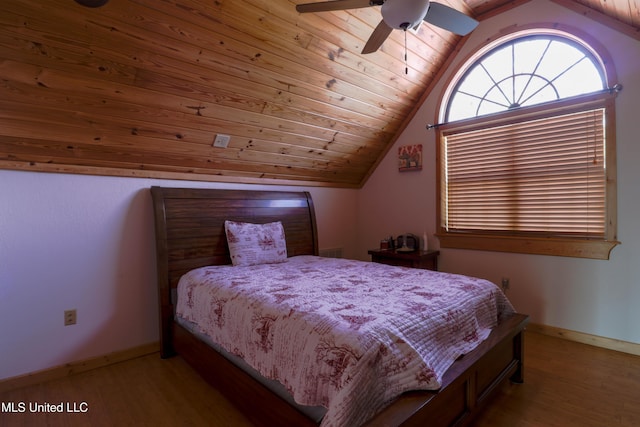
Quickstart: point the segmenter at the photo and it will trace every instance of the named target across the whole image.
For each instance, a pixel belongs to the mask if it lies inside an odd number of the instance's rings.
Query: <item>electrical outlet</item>
[[[64,325],[67,326],[76,324],[77,318],[77,313],[76,309],[72,309],[74,310],[65,310],[64,313]]]
[[[507,291],[509,289],[510,285],[510,279],[506,277],[503,277],[501,283],[503,291]]]

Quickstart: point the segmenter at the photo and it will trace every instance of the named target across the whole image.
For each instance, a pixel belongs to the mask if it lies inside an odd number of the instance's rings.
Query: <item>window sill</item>
[[[439,239],[441,248],[450,248],[532,254],[595,259],[608,260],[612,249],[621,242],[615,241],[591,240],[560,238],[544,238],[534,237],[528,238],[517,236],[499,236],[493,235],[469,234],[437,233],[436,235]]]

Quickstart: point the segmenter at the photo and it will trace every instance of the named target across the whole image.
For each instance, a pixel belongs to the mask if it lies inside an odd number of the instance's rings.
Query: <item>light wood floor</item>
[[[0,426],[114,426],[250,426],[247,420],[231,406],[221,395],[202,380],[178,357],[167,360],[151,355],[87,372],[63,379],[0,394],[2,404],[24,402],[26,413],[0,413]],[[587,427],[640,426],[640,357],[606,350],[535,333],[527,332],[525,348],[525,384],[506,386],[475,423],[474,427],[563,427],[574,426]],[[30,413],[29,404],[46,403],[58,405],[63,402],[79,409],[89,409],[84,413]]]

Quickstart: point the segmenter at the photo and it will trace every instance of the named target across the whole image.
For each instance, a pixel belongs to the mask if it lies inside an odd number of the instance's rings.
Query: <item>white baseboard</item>
[[[18,376],[0,380],[0,393],[15,389],[48,381],[62,378],[76,374],[138,357],[144,356],[155,352],[159,352],[159,342],[153,342],[144,345],[80,361],[72,362],[67,364],[46,369]]]

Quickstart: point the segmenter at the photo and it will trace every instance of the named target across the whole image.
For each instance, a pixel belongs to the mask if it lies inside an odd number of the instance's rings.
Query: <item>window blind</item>
[[[442,225],[448,232],[481,231],[549,235],[554,236],[563,235],[604,238],[606,207],[605,129],[605,109],[599,108],[580,112],[527,121],[478,130],[457,132],[451,128],[444,136],[444,155],[441,159],[444,175],[441,194],[446,199],[442,205]]]

